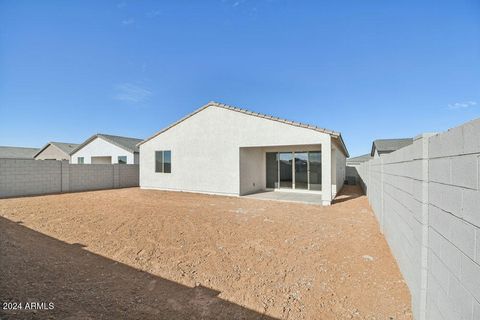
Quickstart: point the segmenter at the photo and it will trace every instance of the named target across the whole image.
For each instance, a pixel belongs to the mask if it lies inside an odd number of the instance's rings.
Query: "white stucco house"
[[[210,102],[197,110],[138,144],[140,151],[140,188],[193,192],[241,196],[266,190],[277,190],[308,193],[321,197],[321,204],[328,205],[344,183],[346,159],[348,152],[340,133],[318,127],[268,116],[214,102]]]
[[[71,158],[69,163],[76,164],[139,164],[139,151],[137,144],[143,140],[141,139],[103,134],[95,134],[79,145],[70,153]]]

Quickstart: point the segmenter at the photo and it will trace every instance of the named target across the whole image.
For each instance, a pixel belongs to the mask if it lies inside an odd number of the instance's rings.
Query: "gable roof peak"
[[[96,133],[79,145],[73,150],[70,153],[70,155],[74,154],[92,141],[97,138],[101,138],[106,141],[117,146],[126,150],[127,151],[134,153],[139,151],[137,144],[142,141],[142,139],[122,136],[106,134],[102,133]]]
[[[331,135],[334,138],[339,139],[341,145],[344,150],[347,157],[349,156],[348,151],[346,147],[340,132],[338,132],[316,126],[272,116],[255,112],[219,102],[213,101],[209,101],[209,102],[186,116],[175,122],[169,126],[159,131],[153,135],[142,141],[137,144],[139,146],[144,143],[150,140],[180,123],[194,115],[200,112],[209,107],[217,107],[245,114],[283,123],[324,133]]]

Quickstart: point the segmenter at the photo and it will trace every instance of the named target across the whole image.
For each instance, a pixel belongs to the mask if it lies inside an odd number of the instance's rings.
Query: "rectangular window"
[[[163,151],[155,151],[155,172],[163,172]]]
[[[171,151],[164,151],[163,157],[164,163],[164,173],[171,173]]]
[[[84,157],[78,157],[77,162],[79,164],[84,164]]]
[[[118,156],[118,164],[127,164],[127,156]]]
[[[171,173],[171,151],[155,151],[155,172],[166,173]]]

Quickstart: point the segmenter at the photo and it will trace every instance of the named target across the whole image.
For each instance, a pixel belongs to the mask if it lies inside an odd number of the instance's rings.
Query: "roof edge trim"
[[[202,106],[194,111],[168,126],[142,141],[136,145],[139,146],[177,125],[184,121],[203,110],[211,106],[222,108],[232,111],[239,112],[244,114],[279,122],[302,128],[313,130],[319,132],[328,134],[335,138],[339,139],[347,157],[349,156],[348,151],[342,137],[340,133],[335,131],[315,126],[293,121],[280,118],[269,115],[258,113],[244,109],[221,103],[213,101],[211,101],[206,104]]]

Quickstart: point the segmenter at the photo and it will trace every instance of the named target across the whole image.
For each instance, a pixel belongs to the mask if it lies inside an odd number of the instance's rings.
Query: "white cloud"
[[[122,20],[122,24],[125,25],[130,25],[136,22],[135,21],[133,18],[130,18]]]
[[[153,18],[160,15],[161,11],[160,13],[160,10],[153,10],[151,11],[146,14],[147,17],[152,18]]]
[[[222,0],[222,2],[227,4],[234,8],[239,6],[245,3],[247,1],[245,0]]]
[[[448,105],[448,109],[454,110],[457,109],[463,109],[472,107],[478,104],[474,101],[466,101],[464,102],[458,102],[451,104]]]
[[[152,94],[150,90],[141,87],[130,83],[126,83],[115,86],[116,93],[113,98],[116,100],[134,103],[139,103],[144,102],[148,100]]]

